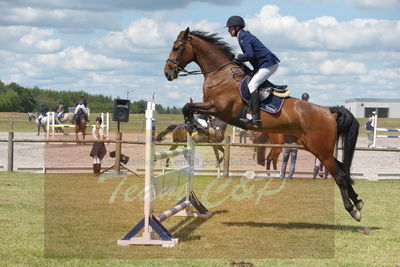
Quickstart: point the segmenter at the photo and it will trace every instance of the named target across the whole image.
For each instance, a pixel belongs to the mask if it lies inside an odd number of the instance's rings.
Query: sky
[[[166,80],[163,72],[165,61],[179,32],[189,27],[193,30],[199,30],[218,34],[239,53],[240,49],[236,38],[231,38],[224,26],[230,15],[240,15],[245,19],[247,28],[281,59],[277,72],[270,79],[274,84],[288,84],[293,97],[300,97],[304,91],[311,95],[310,101],[322,105],[343,105],[345,100],[358,97],[369,98],[400,98],[400,0],[282,0],[278,1],[240,0],[208,0],[204,1],[186,0],[153,0],[149,1],[129,0],[18,0],[0,1],[0,80],[6,83],[15,82],[25,87],[37,86],[43,89],[60,90],[83,90],[89,93],[138,100],[151,100],[154,92],[156,103],[165,106],[183,106],[190,98],[201,103],[203,76],[180,77],[172,82]],[[187,70],[197,70],[198,66],[193,63],[187,66]]]

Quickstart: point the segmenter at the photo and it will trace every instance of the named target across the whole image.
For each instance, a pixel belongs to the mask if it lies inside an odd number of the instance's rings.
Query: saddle
[[[273,114],[279,113],[283,105],[284,101],[290,94],[290,90],[288,90],[286,85],[275,85],[268,81],[266,81],[257,89],[260,90],[260,109],[268,113]],[[243,110],[241,117],[244,117],[247,112],[247,110],[250,105],[250,94],[248,88],[248,84],[250,80],[250,76],[246,76],[241,82],[239,86],[239,91],[243,101],[244,101],[246,110]]]
[[[270,94],[273,94],[278,97],[284,98],[290,95],[290,91],[287,87],[287,85],[278,85],[274,84],[267,80],[259,86],[258,89],[260,93],[260,101],[262,101],[266,99]],[[240,86],[242,92],[246,90],[248,91],[248,84],[250,81],[252,77],[250,76],[246,76],[241,82]]]

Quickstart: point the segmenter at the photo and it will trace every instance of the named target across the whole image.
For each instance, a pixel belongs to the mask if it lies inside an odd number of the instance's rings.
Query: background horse
[[[53,123],[52,117],[47,113],[47,116],[43,117],[42,118],[39,123],[37,114],[30,112],[28,112],[28,120],[30,121],[34,120],[37,126],[38,131],[37,132],[38,137],[40,134],[40,127],[42,127],[44,132],[47,132],[47,121],[50,120],[50,125],[52,125]],[[61,127],[56,127],[55,130],[58,133],[64,133],[64,132]],[[61,124],[57,117],[55,117],[54,124]]]
[[[270,170],[271,162],[274,170],[277,170],[277,164],[279,156],[282,151],[282,147],[271,147],[267,157],[265,157],[266,147],[255,147],[254,149],[253,160],[255,155],[257,156],[257,164],[264,166],[266,166],[266,170]],[[284,144],[283,134],[275,134],[263,132],[255,132],[253,142],[255,144],[268,144],[266,143],[275,144]]]
[[[192,134],[193,140],[197,143],[218,143],[223,141],[225,136],[225,132],[228,124],[214,117],[209,123],[209,128],[207,132],[202,131],[198,132],[197,131]],[[167,134],[172,133],[172,142],[187,142],[187,131],[184,124],[178,125],[174,124],[169,126],[163,131],[156,136],[156,141],[160,142],[164,139]],[[220,165],[223,160],[224,149],[222,145],[220,146],[213,146],[213,150],[216,158],[216,167],[220,169]],[[174,150],[179,146],[173,144],[169,150]],[[166,166],[169,167],[169,157],[166,161]],[[223,154],[220,158],[219,151]]]
[[[286,98],[281,111],[277,114],[271,114],[264,112],[260,113],[262,125],[257,131],[276,133],[287,133],[297,136],[306,150],[315,155],[323,164],[334,178],[340,190],[344,206],[351,216],[359,222],[361,218],[361,211],[365,203],[358,196],[354,190],[350,171],[359,130],[359,124],[351,112],[343,107],[324,107],[294,98]],[[184,31],[180,32],[172,47],[169,57],[166,61],[164,68],[164,74],[169,81],[176,79],[181,71],[190,74],[185,68],[187,64],[194,62],[199,66],[204,77],[203,92],[203,102],[185,104],[182,110],[187,128],[190,133],[196,128],[202,128],[194,119],[193,114],[197,113],[214,116],[226,122],[241,128],[251,128],[244,125],[239,120],[248,109],[246,103],[242,99],[238,89],[240,82],[245,76],[242,65],[233,61],[234,57],[233,49],[215,34],[209,34],[198,31],[192,31],[188,28]],[[342,162],[333,157],[336,141],[342,137],[343,151],[343,157]]]
[[[75,121],[75,128],[76,140],[78,140],[78,133],[81,132],[82,134],[83,140],[85,139],[86,131],[86,127],[87,121],[84,115],[81,110],[76,114]]]
[[[74,124],[74,113],[64,113],[64,116],[60,118],[56,117],[59,119],[60,123],[64,123],[67,122],[73,124]]]

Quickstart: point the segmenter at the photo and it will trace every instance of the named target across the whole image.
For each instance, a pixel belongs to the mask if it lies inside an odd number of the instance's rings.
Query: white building
[[[400,98],[394,99],[367,98],[352,98],[354,99],[349,99],[345,101],[345,107],[351,111],[353,115],[357,118],[366,118],[372,115],[372,111],[377,111],[378,117],[383,118],[400,118]]]

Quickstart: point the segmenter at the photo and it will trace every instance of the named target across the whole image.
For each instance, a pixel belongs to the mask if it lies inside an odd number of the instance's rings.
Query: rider
[[[305,92],[305,93],[302,94],[301,99],[304,101],[308,102],[309,98],[309,94]]]
[[[245,22],[243,18],[239,16],[231,16],[226,23],[226,27],[228,27],[228,31],[232,37],[237,37],[243,54],[236,55],[235,59],[241,62],[249,61],[254,69],[254,75],[248,85],[249,91],[251,95],[251,103],[250,107],[252,112],[252,119],[242,119],[246,123],[251,123],[254,128],[259,128],[261,125],[259,103],[260,101],[258,87],[270,77],[277,69],[280,61],[276,55],[269,50],[266,46],[262,44],[260,40],[248,31],[244,30]],[[249,114],[245,117],[251,117]]]
[[[204,114],[199,114],[197,121],[206,129],[208,129],[209,125],[209,121],[210,117]]]
[[[59,119],[63,118],[64,114],[64,105],[62,101],[60,101],[59,104],[59,106],[56,112],[58,113],[57,118]]]
[[[85,117],[86,121],[90,121],[88,119],[88,113],[86,108],[87,106],[87,102],[83,94],[81,94],[80,99],[76,102],[76,106],[77,105],[74,113],[76,118],[77,113],[78,115],[79,110],[83,110],[82,111]]]
[[[41,124],[41,122],[42,118],[47,116],[47,112],[45,107],[44,104],[40,104],[39,106],[40,106],[39,112],[38,119],[39,124]]]

